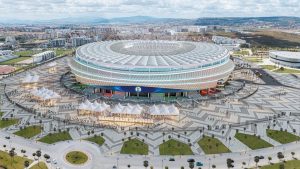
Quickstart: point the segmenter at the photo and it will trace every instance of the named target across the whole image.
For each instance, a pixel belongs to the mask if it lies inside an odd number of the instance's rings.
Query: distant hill
[[[130,17],[118,17],[109,19],[98,17],[84,17],[64,18],[59,19],[43,20],[33,20],[35,21],[29,20],[9,20],[1,21],[0,19],[0,23],[7,24],[58,24],[56,25],[63,24],[162,24],[166,23],[183,24],[194,24],[194,20],[189,19],[165,18],[159,18],[147,16],[134,16]]]
[[[216,18],[198,18],[195,22],[196,25],[211,25],[230,26],[240,25],[259,24],[270,24],[283,26],[287,26],[295,24],[300,25],[300,18],[298,17],[284,17],[278,16],[280,17],[236,17]]]

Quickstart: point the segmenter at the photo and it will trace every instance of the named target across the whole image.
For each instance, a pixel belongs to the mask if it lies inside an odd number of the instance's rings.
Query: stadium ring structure
[[[133,40],[121,40],[119,41],[106,41],[87,44],[78,48],[75,57],[71,58],[70,65],[71,71],[75,76],[78,82],[92,86],[98,89],[100,93],[115,95],[128,96],[163,97],[168,96],[187,96],[191,93],[199,92],[201,90],[216,87],[218,82],[227,80],[234,68],[234,64],[230,59],[229,51],[223,47],[215,44],[199,42],[175,41]]]
[[[300,52],[296,52],[282,51],[270,51],[269,53],[269,57],[272,62],[281,66],[284,66],[294,68],[300,68]]]

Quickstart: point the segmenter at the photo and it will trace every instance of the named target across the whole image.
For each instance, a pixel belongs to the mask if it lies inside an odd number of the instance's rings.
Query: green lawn
[[[40,163],[33,165],[35,166],[30,167],[30,169],[48,169],[47,165],[43,162],[38,162]]]
[[[17,124],[19,121],[19,119],[10,119],[4,120],[6,119],[1,119],[0,122],[0,129],[5,128],[12,125]]]
[[[264,140],[259,138],[260,137],[252,135],[240,133],[236,133],[235,136],[236,140],[237,139],[246,145],[251,149],[256,150],[254,149],[258,149],[270,147],[274,146]]]
[[[8,169],[23,169],[24,167],[24,163],[26,160],[30,162],[31,164],[32,160],[22,157],[18,156],[14,156],[13,160],[9,155],[9,154],[3,151],[0,151],[0,169],[1,167],[1,166],[6,167]]]
[[[267,132],[267,136],[273,139],[274,140],[278,141],[279,143],[284,144],[300,140],[300,137],[285,131],[281,131],[268,129],[265,131]]]
[[[97,144],[100,146],[103,145],[104,141],[105,143],[105,139],[103,137],[99,136],[94,136],[86,139],[85,140],[96,143]]]
[[[291,69],[286,68],[282,69],[278,69],[273,72],[282,73],[293,73],[291,74],[296,73],[300,73],[300,69],[296,70],[298,69]]]
[[[272,70],[278,68],[274,65],[261,65],[261,66],[263,69]]]
[[[33,55],[42,52],[40,51],[26,50],[24,51],[17,51],[13,53],[14,55],[21,56],[25,56],[29,57]]]
[[[199,146],[200,146],[205,153],[206,154],[214,154],[227,153],[231,151],[220,141],[218,139],[206,136],[205,137],[198,141]]]
[[[55,49],[54,51],[56,52],[56,56],[62,56],[67,55],[71,55],[73,51],[73,49]]]
[[[262,62],[262,59],[257,57],[244,57],[245,60],[251,62]]]
[[[300,160],[290,160],[292,161],[288,161],[284,163],[284,169],[300,169]],[[259,169],[279,169],[280,163],[275,164],[266,166],[263,166]]]
[[[49,144],[51,144],[61,141],[72,140],[72,139],[69,133],[67,132],[61,132],[59,133],[55,133],[53,134],[51,133],[40,139],[38,141]]]
[[[26,60],[32,57],[19,57],[17,58],[16,58],[2,62],[0,62],[1,66],[2,65],[14,64],[21,61]]]
[[[235,51],[234,50],[233,55],[249,55],[249,51],[245,50],[241,50],[239,51]]]
[[[164,143],[160,145],[159,144],[159,149],[160,155],[193,155],[193,153],[191,149],[187,144],[171,139]]]
[[[4,113],[2,112],[0,112],[0,120],[1,118]]]
[[[71,151],[73,152],[69,152],[66,156],[66,160],[70,163],[76,165],[83,164],[88,160],[88,156],[84,153],[79,151]]]
[[[41,133],[42,129],[42,127],[41,126],[37,126],[36,125],[32,126],[26,127],[14,133],[16,135],[26,138],[31,138]]]
[[[125,141],[123,145],[120,153],[123,154],[135,154],[144,155],[148,155],[148,145],[137,139],[133,139],[131,140]]]

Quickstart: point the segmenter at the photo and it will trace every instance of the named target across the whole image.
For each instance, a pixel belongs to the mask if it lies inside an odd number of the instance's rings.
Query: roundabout
[[[70,151],[72,152],[68,152],[65,157],[67,161],[71,164],[76,165],[81,165],[87,162],[88,161],[88,157],[85,153],[78,151]]]

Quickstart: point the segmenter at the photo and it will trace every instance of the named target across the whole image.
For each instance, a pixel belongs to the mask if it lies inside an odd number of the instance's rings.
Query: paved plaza
[[[133,124],[124,126],[118,124],[112,125],[102,125],[92,117],[77,117],[76,107],[87,98],[92,101],[106,99],[96,96],[84,96],[72,91],[64,86],[61,80],[62,75],[69,71],[67,56],[56,60],[55,70],[49,70],[48,65],[44,64],[27,71],[1,80],[0,88],[2,118],[16,117],[21,119],[18,124],[0,130],[0,144],[7,144],[19,150],[26,148],[28,154],[39,149],[57,159],[57,164],[46,164],[50,167],[59,167],[68,169],[77,168],[98,168],[108,169],[113,167],[126,168],[128,164],[137,169],[142,167],[142,161],[148,160],[150,165],[159,168],[166,166],[173,169],[183,166],[188,167],[187,158],[193,158],[204,163],[204,168],[211,168],[212,163],[219,168],[226,168],[226,158],[235,158],[235,168],[242,168],[242,162],[246,162],[248,166],[256,166],[252,158],[257,155],[272,156],[276,162],[276,153],[280,151],[286,153],[286,159],[291,159],[290,152],[295,151],[300,158],[300,144],[296,142],[283,145],[267,136],[265,129],[270,128],[276,130],[285,130],[296,135],[300,136],[300,74],[280,74],[268,71],[262,72],[261,79],[254,75],[256,69],[254,65],[250,68],[242,68],[234,71],[232,84],[238,85],[245,83],[242,89],[234,92],[227,96],[216,98],[208,98],[204,99],[192,98],[175,102],[180,111],[179,121],[167,120],[159,120],[150,126],[141,126],[137,127]],[[22,84],[22,80],[27,73],[39,75],[40,79],[34,86],[50,89],[56,92],[62,97],[60,101],[51,107],[38,103],[29,97],[30,86]],[[169,157],[159,155],[159,145],[171,138],[190,145],[194,156],[176,156],[174,162],[169,161]],[[206,155],[197,143],[204,135],[213,136],[221,141],[232,153],[213,155]],[[149,155],[145,156],[128,155],[120,154],[123,143],[128,137],[143,140],[149,147]],[[256,134],[275,147],[265,149],[252,150],[234,137],[237,131],[248,134]],[[54,133],[59,130],[68,131],[73,140],[49,145],[36,141],[50,133]],[[82,166],[77,167],[67,163],[64,159],[64,155],[70,150],[79,150],[85,152],[90,159]],[[43,132],[31,139],[25,139],[12,134],[25,125],[42,125]],[[105,144],[101,146],[82,140],[91,136],[91,130],[95,134],[104,136]],[[116,100],[104,100],[110,104],[116,104]],[[264,159],[260,164],[268,164],[268,160]],[[10,140],[3,139],[7,135],[11,136]],[[150,103],[141,105],[147,107]]]

